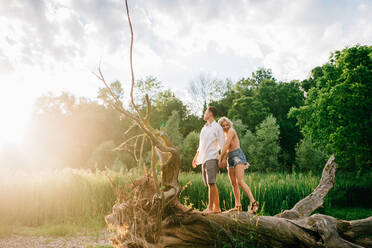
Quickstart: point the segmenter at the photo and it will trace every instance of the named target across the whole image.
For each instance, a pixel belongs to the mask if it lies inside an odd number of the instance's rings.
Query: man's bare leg
[[[211,196],[213,200],[213,213],[220,213],[221,211],[219,201],[219,194],[218,189],[216,184],[212,184],[210,185],[211,191]]]
[[[207,215],[208,214],[213,213],[215,197],[214,192],[215,190],[213,186],[214,185],[216,184],[208,184],[208,204],[207,208],[203,211],[202,212],[203,215]]]
[[[208,184],[209,192],[209,201],[207,209],[206,209],[201,213],[204,215],[215,213],[220,213],[221,211],[219,203],[218,189],[216,185],[217,184]]]

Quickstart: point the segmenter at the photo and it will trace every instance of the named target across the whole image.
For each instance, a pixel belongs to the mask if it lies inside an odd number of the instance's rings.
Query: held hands
[[[221,159],[220,157],[219,161],[219,165],[218,163],[219,168],[224,169],[228,168],[227,167],[227,160],[225,159]]]

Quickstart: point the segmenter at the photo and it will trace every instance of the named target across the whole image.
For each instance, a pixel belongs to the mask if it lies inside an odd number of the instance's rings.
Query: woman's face
[[[228,124],[229,123],[225,121],[221,123],[222,129],[223,127],[224,132],[226,132],[230,129],[230,125]]]

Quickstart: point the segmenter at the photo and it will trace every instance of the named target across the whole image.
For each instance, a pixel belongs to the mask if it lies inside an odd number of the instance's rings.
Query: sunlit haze
[[[135,34],[134,57],[136,79],[150,75],[155,76],[180,97],[187,100],[187,83],[201,73],[206,73],[220,79],[229,78],[236,80],[244,76],[248,76],[259,67],[271,68],[275,77],[281,80],[305,79],[313,67],[325,63],[332,51],[357,44],[365,44],[372,40],[372,20],[369,16],[372,12],[372,1],[320,1],[307,0],[301,1],[226,1],[221,0],[205,1],[185,1],[177,0],[147,1],[130,1]],[[37,97],[50,92],[57,95],[64,90],[78,96],[95,97],[101,84],[92,74],[102,58],[102,68],[109,82],[118,79],[125,85],[129,78],[128,54],[129,50],[129,32],[122,1],[117,0],[109,1],[94,0],[74,1],[70,0],[30,1],[14,0],[0,3],[0,89],[0,147],[7,143],[16,144],[22,143],[24,132],[32,110],[32,105]]]

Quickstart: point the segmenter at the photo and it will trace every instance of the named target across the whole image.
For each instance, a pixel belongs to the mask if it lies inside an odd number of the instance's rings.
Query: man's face
[[[212,113],[207,109],[206,110],[204,113],[204,116],[203,117],[204,121],[207,121],[210,117]]]

